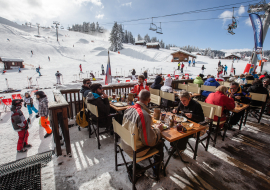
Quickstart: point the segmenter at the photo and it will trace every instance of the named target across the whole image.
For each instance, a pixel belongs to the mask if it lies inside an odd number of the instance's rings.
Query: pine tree
[[[151,42],[150,37],[147,33],[144,38],[144,40],[147,42],[145,43]]]
[[[117,23],[118,22],[115,22],[111,32],[110,35],[109,41],[111,42],[111,45],[109,49],[110,50],[115,52],[119,50],[123,49],[122,40],[122,31],[119,30],[120,27],[119,26]]]
[[[143,40],[143,39],[140,35],[139,33],[138,35],[138,41]]]

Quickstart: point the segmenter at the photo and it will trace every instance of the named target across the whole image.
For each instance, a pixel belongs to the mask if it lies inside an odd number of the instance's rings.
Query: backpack
[[[80,112],[77,113],[76,118],[76,122],[80,127],[84,128],[88,126],[88,123],[86,117],[84,106],[85,103],[83,103],[83,107]]]

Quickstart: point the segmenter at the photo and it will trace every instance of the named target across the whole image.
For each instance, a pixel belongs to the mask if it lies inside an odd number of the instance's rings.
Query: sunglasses
[[[92,84],[90,83],[85,83],[88,84]]]

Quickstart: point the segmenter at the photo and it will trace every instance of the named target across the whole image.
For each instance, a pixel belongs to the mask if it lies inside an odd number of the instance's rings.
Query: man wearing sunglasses
[[[250,103],[251,99],[251,98],[250,94],[246,91],[242,89],[241,88],[239,84],[240,83],[232,82],[228,91],[229,95],[228,93],[229,97],[230,97],[234,99],[234,101],[241,103],[247,104]],[[239,121],[240,120],[242,115],[244,114],[245,110],[242,111],[238,113],[234,113],[230,120],[230,124],[232,125],[236,125]]]
[[[100,119],[99,122],[99,127],[112,127],[112,123],[111,118],[107,118],[105,117],[107,117],[110,113],[110,106],[108,98],[108,95],[105,94],[103,90],[102,85],[98,83],[94,83],[96,84],[92,84],[90,88],[91,92],[87,95],[87,102],[97,106],[98,112],[98,117],[103,118],[106,118],[106,119]],[[93,119],[94,122],[98,120]]]
[[[80,93],[82,93],[83,97],[86,97],[87,96],[89,92],[91,92],[90,88],[91,84],[91,83],[90,79],[84,79],[83,82],[83,84],[81,88]]]

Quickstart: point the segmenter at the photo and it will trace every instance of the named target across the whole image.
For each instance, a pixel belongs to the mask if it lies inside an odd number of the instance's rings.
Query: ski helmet
[[[22,99],[13,99],[12,101],[12,105],[16,106],[20,105],[23,101]]]
[[[28,91],[24,93],[26,94],[24,95],[28,94],[30,97],[30,92]]]

